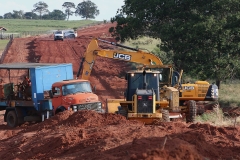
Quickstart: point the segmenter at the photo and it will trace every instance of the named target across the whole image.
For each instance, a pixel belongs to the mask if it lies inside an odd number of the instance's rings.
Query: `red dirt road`
[[[240,126],[221,127],[217,127],[206,124],[188,124],[180,121],[176,122],[162,123],[152,126],[148,126],[136,121],[128,121],[119,115],[107,114],[100,114],[90,111],[83,111],[74,113],[71,111],[66,111],[43,122],[36,124],[26,124],[14,129],[8,128],[3,120],[3,112],[0,113],[0,160],[51,159],[87,159],[91,160],[100,159],[104,160],[109,159],[114,159],[118,160],[127,159],[144,159],[148,160],[153,159],[191,159],[189,160],[198,159],[240,159]],[[44,36],[14,39],[14,40],[4,60],[4,63],[19,62],[73,63],[74,73],[76,75],[82,57],[92,36],[109,36],[108,29],[113,24],[103,24],[79,30],[78,33],[79,37],[73,40],[56,41],[50,36]],[[126,83],[122,76],[129,66],[124,62],[116,61],[104,58],[98,58],[93,69],[90,80],[93,85],[96,85],[97,91],[101,101],[104,102],[106,98],[122,98],[121,91],[124,91]],[[1,78],[5,77],[4,73],[0,73]],[[15,73],[19,75],[23,73]]]

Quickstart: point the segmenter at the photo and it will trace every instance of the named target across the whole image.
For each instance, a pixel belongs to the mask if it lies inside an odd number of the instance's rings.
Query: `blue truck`
[[[0,110],[5,110],[4,119],[9,127],[15,127],[27,122],[39,122],[56,114],[65,110],[71,110],[75,111],[82,110],[94,110],[98,112],[103,112],[102,103],[98,100],[98,96],[92,92],[92,89],[89,81],[81,79],[74,79],[72,65],[71,63],[63,63],[59,64],[47,63],[8,63],[6,64],[0,64],[0,74],[1,78],[0,91]],[[24,83],[25,79],[21,79],[22,77],[27,78],[29,83]]]

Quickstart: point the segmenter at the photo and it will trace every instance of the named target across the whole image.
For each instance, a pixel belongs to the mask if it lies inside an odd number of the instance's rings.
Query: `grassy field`
[[[134,40],[130,40],[123,43],[123,45],[129,46],[135,48],[136,48],[150,52],[152,52],[152,50],[157,46],[155,45],[160,44],[160,39],[154,39],[147,37],[143,37],[140,39]]]
[[[229,81],[221,84],[219,91],[219,98],[220,96],[219,100],[221,107],[229,107],[227,106],[234,107],[239,107],[240,105],[240,95],[239,91],[240,85],[240,80],[235,80],[233,81]]]
[[[0,40],[0,51],[2,51],[6,48],[5,47],[7,44],[9,40]]]
[[[71,29],[75,28],[79,28],[93,24],[99,23],[101,22],[90,20],[73,20],[69,21],[57,20],[35,20],[17,19],[0,19],[0,25],[1,27],[5,27],[8,30],[4,33],[18,33],[34,31],[47,31],[61,29],[66,29],[71,28]]]

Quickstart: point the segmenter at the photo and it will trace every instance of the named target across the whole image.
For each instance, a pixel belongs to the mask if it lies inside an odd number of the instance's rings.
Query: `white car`
[[[70,31],[65,31],[64,34],[64,38],[76,38],[77,36],[77,32],[76,31],[68,30]]]
[[[64,38],[64,34],[63,31],[58,30],[58,32],[57,30],[54,34],[54,41],[58,40],[62,40],[62,42]]]

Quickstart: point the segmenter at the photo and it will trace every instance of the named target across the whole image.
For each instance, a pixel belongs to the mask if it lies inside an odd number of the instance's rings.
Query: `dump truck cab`
[[[74,111],[81,110],[94,110],[98,112],[103,112],[101,103],[98,99],[98,96],[92,92],[92,89],[89,81],[85,80],[78,79],[76,80],[66,80],[54,83],[52,86],[52,91],[51,89],[52,95],[52,102],[54,114],[56,114],[64,110],[68,110],[70,109]]]

